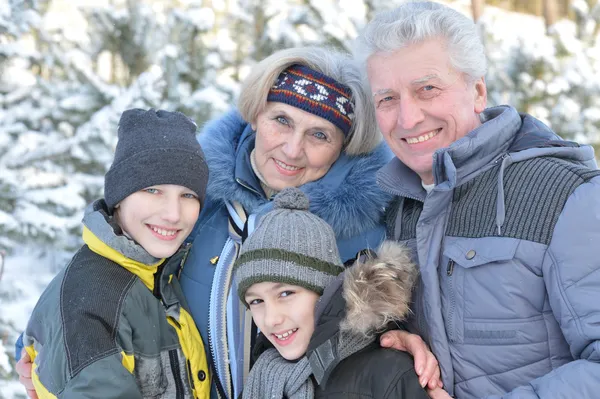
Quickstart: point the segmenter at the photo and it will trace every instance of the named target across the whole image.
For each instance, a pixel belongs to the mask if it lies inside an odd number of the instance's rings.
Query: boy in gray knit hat
[[[69,264],[46,288],[34,310],[23,338],[26,352],[33,362],[32,371],[33,384],[39,397],[81,398],[86,397],[125,398],[210,398],[210,381],[204,345],[193,321],[186,308],[176,276],[187,251],[182,244],[193,228],[203,204],[208,177],[208,170],[202,150],[196,139],[196,125],[182,113],[151,110],[132,109],[124,112],[119,123],[117,145],[114,162],[105,177],[105,198],[95,202],[86,209],[83,221],[83,240],[85,244],[74,256]]]
[[[275,198],[274,210],[263,216],[258,227],[242,246],[240,256],[234,266],[234,277],[238,285],[239,298],[248,306],[263,339],[256,352],[259,356],[252,368],[244,387],[243,398],[269,398],[274,399],[325,398],[335,394],[342,398],[352,393],[358,397],[383,398],[429,398],[420,385],[410,356],[403,352],[380,348],[375,341],[375,333],[385,328],[389,322],[402,320],[408,312],[411,289],[416,277],[416,270],[403,247],[388,241],[379,248],[379,257],[358,263],[345,272],[339,256],[334,233],[327,223],[309,211],[309,201],[298,188],[285,188]]]

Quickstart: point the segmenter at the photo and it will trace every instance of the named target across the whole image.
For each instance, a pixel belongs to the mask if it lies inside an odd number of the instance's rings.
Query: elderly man
[[[370,22],[358,42],[356,57],[364,66],[381,133],[397,157],[379,172],[378,182],[383,189],[397,196],[388,213],[388,236],[406,243],[412,249],[421,269],[421,281],[415,293],[413,328],[429,343],[440,364],[445,391],[458,398],[600,398],[600,172],[596,169],[592,148],[562,140],[539,121],[508,106],[486,108],[486,57],[475,25],[463,15],[438,3],[407,3],[393,11],[380,14]],[[387,335],[387,340],[401,342],[401,333]],[[432,397],[448,396],[442,391],[431,392]]]

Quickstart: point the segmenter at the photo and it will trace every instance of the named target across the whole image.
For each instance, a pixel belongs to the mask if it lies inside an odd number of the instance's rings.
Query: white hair
[[[344,145],[344,152],[350,155],[357,155],[369,153],[380,143],[381,136],[377,128],[374,110],[371,104],[371,100],[362,89],[362,77],[358,68],[349,55],[333,48],[319,47],[301,47],[281,50],[256,64],[242,85],[238,106],[241,115],[247,122],[254,122],[260,112],[265,109],[269,91],[280,74],[289,67],[295,64],[307,66],[325,75],[350,88],[354,105],[354,118],[351,128],[346,137]]]
[[[367,63],[370,57],[377,53],[391,53],[411,45],[422,43],[430,39],[442,39],[447,47],[449,54],[451,66],[456,70],[463,73],[468,81],[474,81],[485,76],[487,68],[487,62],[484,48],[479,31],[473,21],[457,11],[437,3],[426,1],[419,1],[406,3],[392,10],[379,13],[367,25],[355,43],[354,54],[363,74],[365,87],[369,88],[366,76]]]

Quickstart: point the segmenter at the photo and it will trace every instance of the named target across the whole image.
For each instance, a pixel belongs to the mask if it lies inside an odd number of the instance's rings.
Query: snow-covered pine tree
[[[592,144],[600,142],[600,57],[600,43],[598,32],[600,17],[600,2],[591,11],[584,0],[572,3],[578,17],[576,21],[562,20],[549,28],[551,35],[546,36],[543,18],[513,13],[510,20],[494,9],[486,9],[481,21],[486,27],[486,44],[490,61],[487,79],[490,102],[494,104],[511,104],[522,112],[527,112],[541,119],[564,138]],[[511,29],[510,25],[519,25],[528,26],[528,31]]]

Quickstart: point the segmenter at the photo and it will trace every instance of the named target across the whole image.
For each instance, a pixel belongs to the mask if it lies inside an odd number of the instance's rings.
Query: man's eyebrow
[[[420,78],[416,79],[411,82],[412,85],[421,84],[433,79],[437,79],[440,77],[436,74],[429,74],[431,75],[426,75]]]
[[[388,88],[384,89],[382,89],[378,90],[372,94],[372,97],[374,97],[378,95],[385,94],[392,92],[392,89]]]

